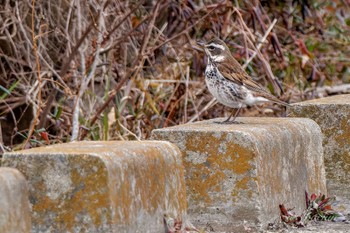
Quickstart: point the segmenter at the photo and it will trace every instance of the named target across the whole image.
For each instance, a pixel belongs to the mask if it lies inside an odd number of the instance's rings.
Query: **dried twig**
[[[199,112],[195,115],[188,121],[189,123],[199,119],[199,116],[203,114],[203,112],[207,111],[209,109],[217,103],[217,100],[214,98],[212,98],[210,102],[207,103],[205,107],[202,108],[200,112]]]
[[[132,67],[136,70],[129,71],[114,89],[105,102],[97,111],[94,116],[90,121],[90,125],[94,124],[100,115],[112,100],[117,93],[124,84],[130,77],[133,72],[135,74],[132,76],[135,76],[143,65],[145,59],[144,54],[143,54],[151,34],[151,28],[149,28],[149,33],[144,37],[143,44],[141,47],[139,55],[135,60]],[[151,23],[150,25],[154,24],[154,21],[159,9],[159,2],[158,2],[154,11],[153,17],[151,21],[153,22],[153,24]],[[81,139],[84,139],[87,133],[86,129],[85,131],[82,132]]]
[[[254,52],[244,64],[242,67],[245,69],[249,64],[255,57],[258,53],[257,51],[260,51],[260,49],[266,40],[271,31],[275,25],[277,21],[277,19],[274,19],[272,23],[266,31],[265,35],[263,36],[259,42],[260,43],[256,46],[256,50]]]
[[[32,19],[31,17],[32,23],[32,34],[33,50],[35,57],[36,66],[37,70],[38,89],[37,100],[37,104],[36,113],[32,122],[30,128],[28,132],[27,138],[24,144],[23,145],[23,150],[29,142],[31,138],[39,118],[41,112],[42,102],[42,89],[41,82],[42,84],[41,73],[41,68],[38,53],[37,46],[38,48],[37,42],[38,36],[36,35],[35,28],[35,24],[36,20],[35,15],[35,9],[36,1],[32,0]]]
[[[234,9],[234,10],[237,14],[241,25],[246,31],[248,33],[244,33],[244,35],[248,34],[250,36],[248,37],[247,35],[247,40],[251,47],[255,49],[254,50],[258,56],[261,61],[264,68],[267,74],[267,76],[272,84],[274,88],[274,91],[277,92],[276,94],[280,95],[280,92],[283,92],[283,90],[280,85],[278,81],[276,79],[271,69],[270,64],[269,64],[261,53],[259,49],[255,47],[253,41],[255,41],[253,34],[250,31],[248,27],[244,21],[240,12],[235,8]],[[268,35],[267,33],[266,37]]]
[[[286,91],[284,98],[295,101],[333,94],[347,93],[348,69],[346,30],[346,20],[337,14],[337,9],[347,9],[341,0],[321,10],[311,8],[311,15],[303,15],[296,1],[291,8],[290,1],[277,3],[273,1],[262,6],[259,1],[224,1],[209,3],[190,1],[155,1],[152,5],[148,0],[136,1],[106,0],[98,2],[91,0],[85,2],[56,0],[49,0],[43,5],[34,0],[14,1],[14,6],[7,0],[0,7],[0,80],[1,90],[0,112],[2,119],[14,121],[14,125],[7,129],[12,135],[3,140],[11,145],[18,140],[17,132],[26,135],[29,128],[45,129],[53,142],[75,140],[80,127],[91,130],[90,139],[128,139],[131,134],[122,128],[127,129],[141,139],[147,138],[153,128],[163,127],[165,121],[170,125],[207,118],[216,115],[207,109],[221,110],[207,95],[206,87],[203,81],[204,54],[192,43],[198,39],[208,40],[219,35],[231,43],[236,50],[235,57],[245,56],[245,67],[249,63],[256,73],[267,73],[266,79],[274,85],[275,93],[279,88],[274,75],[283,80]],[[343,32],[332,35],[322,32],[329,22]],[[31,136],[26,146],[41,145],[41,135]],[[102,112],[111,112],[110,107],[119,110],[109,116],[106,128],[106,120],[98,121]],[[23,108],[33,108],[35,116],[40,113],[40,120],[24,113]],[[312,24],[322,18],[325,11],[330,16],[324,24]],[[26,125],[21,122],[26,116],[32,120],[32,125]],[[273,47],[261,45],[269,39]],[[37,45],[34,52],[33,31]],[[123,127],[112,121],[114,116]],[[36,17],[33,25],[32,17],[34,12]],[[259,42],[257,34],[263,35]],[[24,128],[15,129],[16,125]],[[235,35],[242,35],[243,39]],[[239,8],[244,4],[244,9]]]

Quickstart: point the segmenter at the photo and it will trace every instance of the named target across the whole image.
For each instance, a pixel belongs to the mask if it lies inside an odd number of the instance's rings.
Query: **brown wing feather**
[[[220,71],[224,77],[240,85],[244,86],[248,89],[256,93],[257,96],[260,96],[270,100],[270,101],[281,104],[285,106],[286,106],[290,105],[280,100],[271,94],[264,88],[250,77],[236,60],[231,56],[229,56],[228,61],[217,64],[217,66]]]

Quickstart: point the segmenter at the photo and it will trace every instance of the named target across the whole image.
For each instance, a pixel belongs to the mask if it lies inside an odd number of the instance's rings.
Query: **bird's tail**
[[[277,99],[271,100],[271,102],[282,105],[286,107],[292,106],[290,104],[280,100],[276,98]]]
[[[291,105],[281,100],[280,100],[276,97],[270,94],[266,93],[262,94],[264,93],[259,93],[264,95],[263,96],[263,97],[274,103],[282,105],[286,107],[291,106]]]

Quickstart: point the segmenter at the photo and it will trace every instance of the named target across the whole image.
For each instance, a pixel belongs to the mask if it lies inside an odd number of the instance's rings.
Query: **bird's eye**
[[[214,46],[210,45],[208,47],[209,50],[214,50],[216,48]]]

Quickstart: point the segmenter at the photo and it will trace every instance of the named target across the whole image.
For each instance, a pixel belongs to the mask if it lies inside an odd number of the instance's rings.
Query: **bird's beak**
[[[197,44],[204,48],[205,47],[205,43],[202,41],[197,41]]]
[[[207,49],[206,48],[206,43],[202,41],[197,41],[197,43],[200,47],[202,50],[203,51],[208,55],[209,53]]]
[[[205,43],[201,41],[195,41],[195,43],[190,43],[192,44],[192,48],[196,50],[201,52],[205,52]]]

